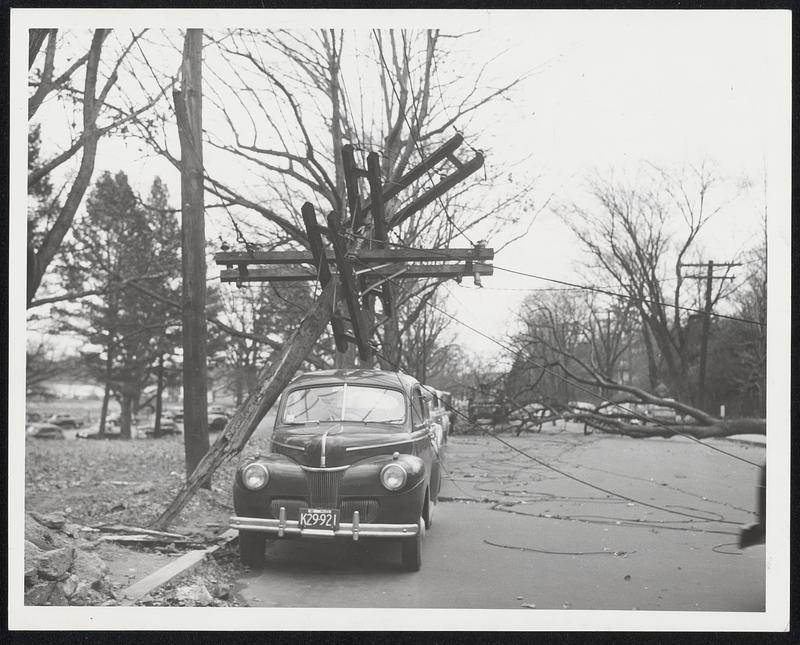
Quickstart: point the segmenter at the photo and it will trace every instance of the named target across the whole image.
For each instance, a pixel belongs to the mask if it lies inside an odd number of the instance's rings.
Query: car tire
[[[423,515],[425,519],[425,526],[426,530],[430,530],[432,526],[434,516],[436,508],[436,504],[432,501],[429,489],[426,495],[426,501],[425,506],[423,510]],[[440,475],[441,478],[441,472]]]
[[[417,535],[412,538],[406,538],[401,541],[401,563],[404,571],[413,572],[420,571],[422,562],[421,558],[422,542],[425,531],[425,520],[421,517],[418,524],[419,528]]]
[[[266,536],[262,533],[257,532],[240,530],[238,539],[239,543],[240,560],[243,565],[255,568],[260,568],[264,566],[265,562],[265,558]]]

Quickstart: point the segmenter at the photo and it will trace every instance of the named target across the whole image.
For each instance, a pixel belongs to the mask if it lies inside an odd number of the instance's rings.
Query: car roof
[[[370,369],[333,369],[300,373],[290,383],[290,387],[328,385],[347,383],[351,384],[388,387],[397,389],[399,385],[401,389],[409,390],[419,382],[409,375],[399,372]]]

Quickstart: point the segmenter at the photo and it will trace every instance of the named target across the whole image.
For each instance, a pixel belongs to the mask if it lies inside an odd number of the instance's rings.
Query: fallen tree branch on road
[[[718,437],[726,437],[744,434],[766,435],[766,419],[748,418],[726,420],[718,419],[709,424],[705,425],[678,423],[662,423],[655,425],[634,425],[609,419],[598,419],[598,415],[578,415],[580,421],[600,431],[611,434],[618,434],[638,438],[662,437],[666,438],[678,435],[687,435],[697,439],[704,439]]]
[[[585,363],[580,363],[586,375],[579,374],[568,368],[561,361],[552,364],[560,369],[568,380],[583,386],[605,389],[624,394],[625,400],[604,402],[591,409],[551,409],[555,414],[538,419],[538,427],[545,423],[558,419],[583,423],[586,427],[606,433],[623,435],[636,438],[684,436],[700,439],[747,434],[766,435],[766,419],[753,418],[725,419],[715,417],[700,409],[674,399],[657,396],[640,388],[631,385],[617,383]],[[641,405],[673,410],[676,414],[674,420],[651,417],[624,406]],[[517,431],[518,435],[528,427],[522,424]],[[608,413],[609,409],[619,411],[616,413]]]

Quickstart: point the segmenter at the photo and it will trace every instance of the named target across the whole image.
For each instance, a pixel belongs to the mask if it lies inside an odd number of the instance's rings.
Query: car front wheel
[[[266,536],[262,533],[243,530],[239,532],[239,547],[241,563],[247,566],[257,568],[263,567],[265,563],[265,556]]]
[[[418,522],[419,530],[416,536],[412,538],[406,538],[401,541],[401,559],[402,567],[405,571],[414,572],[421,570],[421,554],[422,542],[425,531],[425,519],[421,517]]]

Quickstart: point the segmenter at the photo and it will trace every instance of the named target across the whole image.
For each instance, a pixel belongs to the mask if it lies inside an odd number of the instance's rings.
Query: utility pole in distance
[[[192,473],[209,448],[207,420],[207,363],[205,306],[206,302],[206,285],[202,137],[202,29],[187,29],[185,38],[181,71],[181,89],[173,94],[181,148],[182,278],[183,373],[184,442],[187,476]],[[202,485],[210,487],[210,479]]]
[[[707,267],[706,275],[690,275],[684,277],[695,279],[706,280],[705,301],[703,316],[703,325],[702,329],[700,362],[698,378],[697,408],[703,409],[705,396],[705,388],[708,342],[710,334],[710,327],[712,304],[712,280],[731,280],[735,276],[714,276],[715,267],[731,268],[742,265],[738,263],[716,263],[712,260],[705,263],[682,263],[678,267]]]

